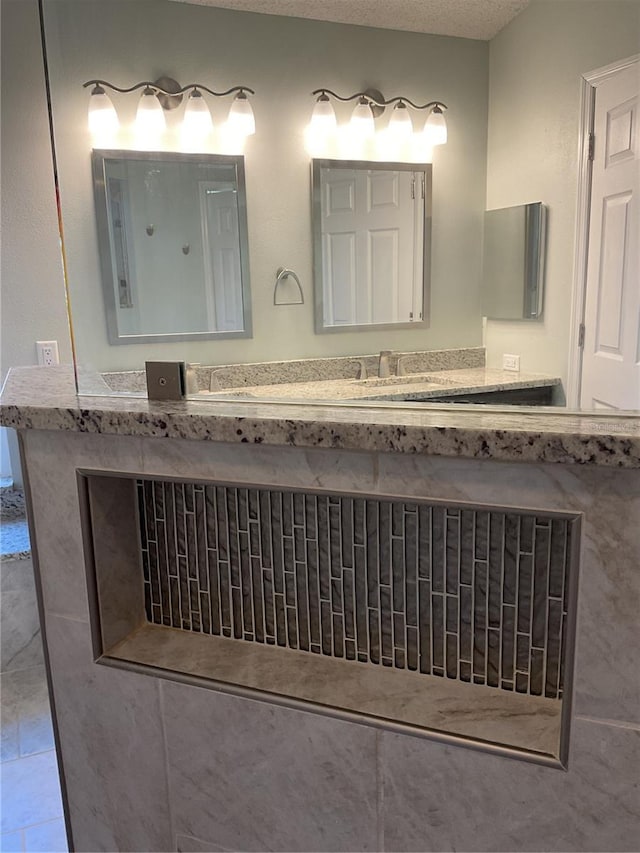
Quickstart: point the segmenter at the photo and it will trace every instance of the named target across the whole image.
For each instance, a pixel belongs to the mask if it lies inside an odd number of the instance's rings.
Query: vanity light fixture
[[[183,134],[195,139],[200,139],[210,133],[213,128],[210,110],[201,92],[205,92],[215,97],[223,97],[236,93],[227,121],[228,129],[236,136],[244,137],[255,133],[255,119],[247,94],[255,94],[254,90],[246,86],[235,86],[223,92],[217,92],[199,83],[190,83],[182,87],[172,78],[162,77],[154,82],[144,81],[127,88],[119,87],[105,80],[90,80],[82,84],[84,88],[92,86],[89,104],[89,129],[92,135],[112,135],[118,130],[118,118],[115,108],[104,87],[123,94],[142,90],[136,116],[136,130],[146,136],[159,136],[166,128],[164,112],[180,107],[185,93],[189,92],[183,119]]]
[[[322,134],[334,131],[337,126],[337,121],[334,108],[327,94],[323,92],[317,99],[312,115],[311,123],[313,131],[317,133]]]
[[[375,126],[374,115],[370,103],[364,95],[359,99],[352,113],[349,125],[352,132],[359,138],[366,138],[372,136],[375,132]]]
[[[119,122],[116,110],[111,100],[102,86],[96,84],[92,90],[89,103],[88,118],[89,129],[91,134],[95,136],[104,136],[109,137],[115,134],[118,130]]]
[[[255,120],[252,108],[244,90],[240,90],[236,96],[231,106],[227,124],[229,129],[233,134],[237,134],[243,136],[247,136],[255,134]]]
[[[443,112],[440,105],[436,104],[428,116],[423,132],[426,143],[431,146],[446,144],[447,140],[447,127]]]
[[[211,133],[213,129],[213,122],[209,108],[199,89],[195,88],[189,94],[185,108],[182,131],[186,137],[201,139]]]
[[[422,134],[423,141],[430,147],[447,143],[447,131],[444,112],[447,108],[442,101],[432,101],[425,104],[418,104],[403,96],[386,99],[376,90],[368,90],[344,97],[326,88],[313,90],[312,95],[317,96],[309,128],[310,132],[316,137],[328,134],[336,129],[335,114],[330,98],[343,102],[357,101],[349,123],[350,130],[361,137],[373,135],[375,131],[375,118],[382,114],[387,106],[395,105],[388,127],[389,134],[400,140],[408,139],[413,131],[414,125],[409,107],[416,111],[430,110]]]
[[[140,135],[146,137],[155,137],[160,135],[166,130],[166,122],[162,106],[159,101],[153,88],[146,86],[141,95],[138,104],[135,122],[136,132]]]
[[[388,127],[389,131],[395,138],[404,139],[410,137],[413,132],[413,124],[410,113],[406,105],[403,101],[399,101],[394,108]]]

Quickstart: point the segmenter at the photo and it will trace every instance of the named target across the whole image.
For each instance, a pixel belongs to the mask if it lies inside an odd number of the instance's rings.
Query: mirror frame
[[[486,210],[484,216],[483,261],[481,299],[483,315],[489,320],[504,321],[542,321],[544,296],[546,251],[547,207],[542,201]],[[488,313],[486,304],[492,301],[488,289],[486,268],[487,260],[487,221],[491,214],[504,214],[515,211],[522,211],[524,215],[525,227],[521,282],[522,286],[522,311],[519,316],[507,315],[496,312]]]
[[[249,338],[253,337],[248,241],[247,206],[244,160],[243,155],[192,154],[177,152],[163,152],[111,149],[92,149],[92,168],[98,245],[108,338],[110,345],[120,345],[235,338]],[[109,160],[154,161],[234,166],[237,188],[240,262],[244,328],[240,330],[123,335],[119,332],[111,246],[105,176],[105,163]]]
[[[431,265],[432,181],[432,164],[382,161],[345,160],[314,158],[311,163],[311,202],[313,257],[314,317],[315,334],[327,334],[349,332],[428,328],[430,321],[429,299],[430,295]],[[407,171],[423,173],[424,179],[424,210],[423,243],[422,319],[409,322],[360,324],[324,326],[324,297],[322,237],[322,207],[321,174],[323,168],[352,170],[356,169],[380,171]]]

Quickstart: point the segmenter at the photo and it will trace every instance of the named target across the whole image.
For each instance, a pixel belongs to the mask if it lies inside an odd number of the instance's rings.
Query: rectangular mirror
[[[431,165],[358,161],[316,160],[312,162],[312,217],[314,260],[315,333],[391,328],[414,328],[427,325],[431,218]]]
[[[487,211],[485,215],[482,291],[482,312],[487,318],[515,320],[538,319],[542,316],[546,219],[546,208],[541,202]]]
[[[251,323],[245,181],[243,156],[93,150],[92,158],[97,228],[109,344],[127,344],[215,338],[251,337]]]

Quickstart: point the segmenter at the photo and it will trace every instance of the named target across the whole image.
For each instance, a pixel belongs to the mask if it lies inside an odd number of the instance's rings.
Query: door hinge
[[[588,161],[594,161],[595,145],[595,134],[590,131],[588,139]]]
[[[422,199],[424,199],[426,194],[425,185],[425,179],[424,174],[421,178],[421,195]]]
[[[582,322],[579,327],[578,343],[578,347],[581,348],[584,346],[585,334],[585,326]]]
[[[415,177],[412,177],[411,182],[411,198],[415,200]]]

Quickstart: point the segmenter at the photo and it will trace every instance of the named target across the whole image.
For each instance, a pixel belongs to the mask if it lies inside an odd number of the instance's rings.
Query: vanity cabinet
[[[515,389],[507,389],[491,391],[470,393],[458,395],[447,395],[440,397],[430,397],[428,403],[454,403],[509,404],[518,405],[549,406],[553,405],[553,386],[543,386],[542,387]]]

